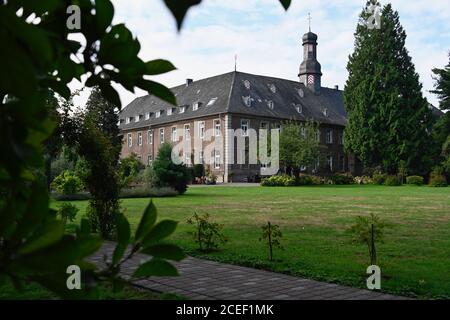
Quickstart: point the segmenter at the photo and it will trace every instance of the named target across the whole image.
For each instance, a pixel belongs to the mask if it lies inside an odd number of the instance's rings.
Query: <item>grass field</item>
[[[358,287],[365,287],[366,276],[365,271],[369,263],[367,250],[365,246],[352,243],[347,230],[357,216],[376,213],[391,225],[386,231],[385,242],[378,246],[378,256],[383,275],[382,289],[392,293],[439,298],[450,298],[450,188],[362,186],[328,186],[277,188],[216,186],[190,188],[186,194],[175,198],[153,199],[159,211],[159,219],[173,219],[180,222],[178,229],[171,239],[193,255],[205,256],[195,251],[196,247],[189,232],[193,229],[185,221],[194,213],[209,213],[214,221],[224,224],[224,232],[230,241],[219,250],[206,256],[211,259],[273,270]],[[268,262],[266,249],[260,241],[261,226],[269,220],[282,228],[284,251],[275,251],[276,262]],[[126,199],[121,202],[134,229],[149,199]],[[72,202],[79,207],[81,216],[87,205],[86,201]]]

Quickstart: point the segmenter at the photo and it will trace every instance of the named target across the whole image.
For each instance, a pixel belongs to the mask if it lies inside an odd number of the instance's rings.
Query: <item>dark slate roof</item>
[[[176,96],[178,106],[171,116],[166,115],[167,109],[173,106],[153,96],[145,96],[137,98],[124,108],[120,113],[120,117],[124,122],[120,124],[120,128],[125,130],[135,128],[144,127],[182,120],[227,113],[274,118],[282,120],[294,119],[299,120],[314,119],[318,122],[346,126],[346,114],[343,101],[343,92],[335,89],[322,88],[319,95],[315,94],[303,85],[296,81],[282,79],[239,72],[232,72],[192,82],[189,86],[184,84],[171,89]],[[192,105],[197,102],[202,103],[195,112]],[[155,118],[155,112],[164,110],[160,118]],[[149,120],[145,120],[145,115],[148,111],[153,113]],[[135,115],[141,115],[142,119],[138,122],[134,122]],[[133,117],[132,122],[128,124],[125,123],[126,117]],[[186,111],[179,114],[179,108],[186,105]],[[216,97],[215,103],[208,106],[209,102]],[[302,113],[297,112],[296,106],[302,108]],[[251,98],[251,107],[245,104]],[[273,102],[273,110],[269,107]]]

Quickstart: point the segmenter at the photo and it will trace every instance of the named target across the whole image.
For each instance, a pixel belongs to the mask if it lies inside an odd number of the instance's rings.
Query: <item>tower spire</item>
[[[303,52],[303,60],[300,66],[298,75],[300,82],[316,94],[320,94],[321,84],[321,75],[322,77],[321,66],[317,59],[317,42],[318,36],[310,31],[308,33],[304,34],[302,38]],[[311,17],[308,13],[308,20],[311,21]]]
[[[309,32],[311,32],[311,22],[312,18],[310,13],[308,13],[308,17],[309,27]]]

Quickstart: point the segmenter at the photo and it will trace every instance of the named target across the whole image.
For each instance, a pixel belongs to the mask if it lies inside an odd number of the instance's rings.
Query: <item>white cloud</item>
[[[114,23],[124,22],[139,39],[142,47],[140,57],[144,60],[159,58],[170,59],[179,70],[154,78],[170,87],[183,83],[186,78],[198,79],[232,71],[234,67],[234,55],[238,54],[238,70],[251,73],[268,75],[295,80],[302,57],[301,48],[301,36],[308,29],[307,13],[311,11],[313,31],[319,35],[319,47],[318,58],[322,65],[323,85],[331,87],[337,84],[343,88],[347,75],[346,67],[348,56],[352,51],[354,39],[353,35],[360,11],[366,0],[294,0],[286,13],[277,0],[203,0],[202,4],[189,10],[182,32],[178,33],[173,19],[161,0],[116,0],[114,2],[116,14]],[[447,22],[450,17],[450,3],[446,1],[431,2],[424,0],[392,0],[393,8],[399,11],[401,22],[408,34],[407,45],[424,86],[424,93],[432,103],[437,104],[436,97],[426,91],[432,90],[431,68],[442,67],[448,63],[447,53],[450,48],[450,26]],[[145,94],[142,90],[134,94],[118,89],[124,106],[137,96]]]

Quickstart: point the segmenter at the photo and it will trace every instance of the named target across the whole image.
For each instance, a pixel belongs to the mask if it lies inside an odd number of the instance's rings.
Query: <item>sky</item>
[[[184,83],[188,77],[196,80],[233,71],[235,66],[235,58],[237,54],[237,71],[297,80],[298,69],[302,60],[301,37],[308,29],[308,12],[312,16],[311,28],[318,36],[318,59],[322,66],[322,85],[329,88],[338,85],[342,89],[348,76],[346,68],[349,54],[353,52],[356,25],[365,0],[293,0],[287,13],[282,7],[278,0],[203,0],[201,4],[190,9],[184,22],[182,30],[178,32],[173,18],[161,0],[113,0],[115,8],[115,17],[113,23],[124,23],[141,42],[140,58],[145,61],[161,58],[168,59],[176,66],[178,70],[150,79],[158,81],[169,87]],[[449,63],[448,54],[450,45],[450,0],[391,0],[393,7],[400,15],[400,21],[407,33],[406,47],[409,51],[423,86],[423,93],[433,105],[438,106],[437,96],[428,92],[433,89],[432,69],[436,67],[442,68]],[[135,98],[147,94],[143,91],[129,92],[119,86],[115,86],[120,95],[123,108]],[[74,102],[78,105],[83,105],[89,93],[85,90]],[[72,90],[81,88],[82,84],[75,81],[70,84]],[[389,1],[380,0],[382,6]]]

